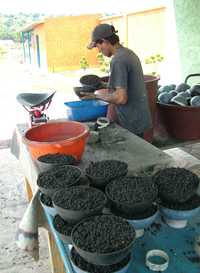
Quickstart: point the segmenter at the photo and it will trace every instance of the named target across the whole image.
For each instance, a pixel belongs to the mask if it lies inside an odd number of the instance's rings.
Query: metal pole
[[[28,34],[28,45],[29,57],[30,65],[31,63],[31,53],[30,49],[31,45],[31,31],[29,31]]]
[[[25,51],[24,38],[24,32],[22,32],[20,36],[21,36],[21,41],[23,45],[23,52],[24,58],[24,62],[26,62],[26,55]]]

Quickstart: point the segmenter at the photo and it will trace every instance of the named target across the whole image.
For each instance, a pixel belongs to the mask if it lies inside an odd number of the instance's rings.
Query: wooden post
[[[25,176],[24,181],[25,185],[25,189],[27,197],[28,202],[30,202],[33,196],[33,193],[29,182],[27,178]]]
[[[51,267],[51,272],[54,273],[66,273],[66,271],[61,257],[54,239],[53,235],[49,232],[47,230],[48,243],[50,259]]]

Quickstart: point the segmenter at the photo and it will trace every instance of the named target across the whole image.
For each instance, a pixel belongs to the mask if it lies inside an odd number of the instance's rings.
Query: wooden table
[[[118,159],[123,160],[129,164],[129,174],[133,174],[142,170],[158,169],[173,165],[174,161],[171,157],[150,144],[118,126],[113,125],[101,134],[101,143],[91,145],[87,145],[80,167],[84,169],[90,161],[94,161],[106,159]],[[127,273],[139,272],[138,273],[150,272],[144,265],[144,261],[145,253],[150,249],[157,248],[165,250],[170,257],[170,267],[164,272],[177,273],[199,273],[199,266],[191,262],[188,257],[185,257],[184,250],[186,254],[192,251],[192,247],[191,243],[194,239],[193,237],[200,232],[200,223],[194,223],[186,229],[179,231],[173,230],[158,220],[158,223],[154,225],[145,233],[144,237],[137,240],[134,246],[133,253],[133,261]],[[12,143],[12,152],[19,158],[24,174],[24,179],[28,200],[32,199],[33,193],[37,188],[36,183],[38,174],[38,170],[27,148],[22,142],[22,136],[27,128],[26,125],[18,125]],[[54,230],[52,224],[52,217],[45,212],[46,218],[51,231],[47,233],[48,239],[52,273],[73,273],[68,255],[69,253],[68,246],[64,245]]]

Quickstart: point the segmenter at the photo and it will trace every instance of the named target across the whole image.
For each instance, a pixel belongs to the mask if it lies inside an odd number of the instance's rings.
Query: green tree
[[[21,28],[36,21],[36,22],[41,20],[44,19],[45,15],[43,14],[36,13],[30,14],[26,14],[21,12],[19,13],[14,15],[12,14],[0,14],[0,39],[12,39],[13,41],[17,41],[17,33],[19,30]]]

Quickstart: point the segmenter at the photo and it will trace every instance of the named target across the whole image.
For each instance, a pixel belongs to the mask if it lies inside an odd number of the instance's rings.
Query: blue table
[[[145,265],[145,258],[146,252],[152,249],[159,249],[164,250],[168,254],[170,261],[166,273],[200,273],[200,258],[194,250],[195,237],[200,234],[200,214],[195,219],[190,222],[186,228],[182,229],[174,229],[169,227],[160,219],[149,228],[145,232],[144,236],[136,240],[133,249],[133,258],[131,264],[127,273],[147,273],[151,272]],[[46,211],[45,214],[61,256],[67,273],[75,273],[72,268],[69,256],[69,249],[67,244],[63,244],[58,235],[57,235],[52,223],[52,218]]]

